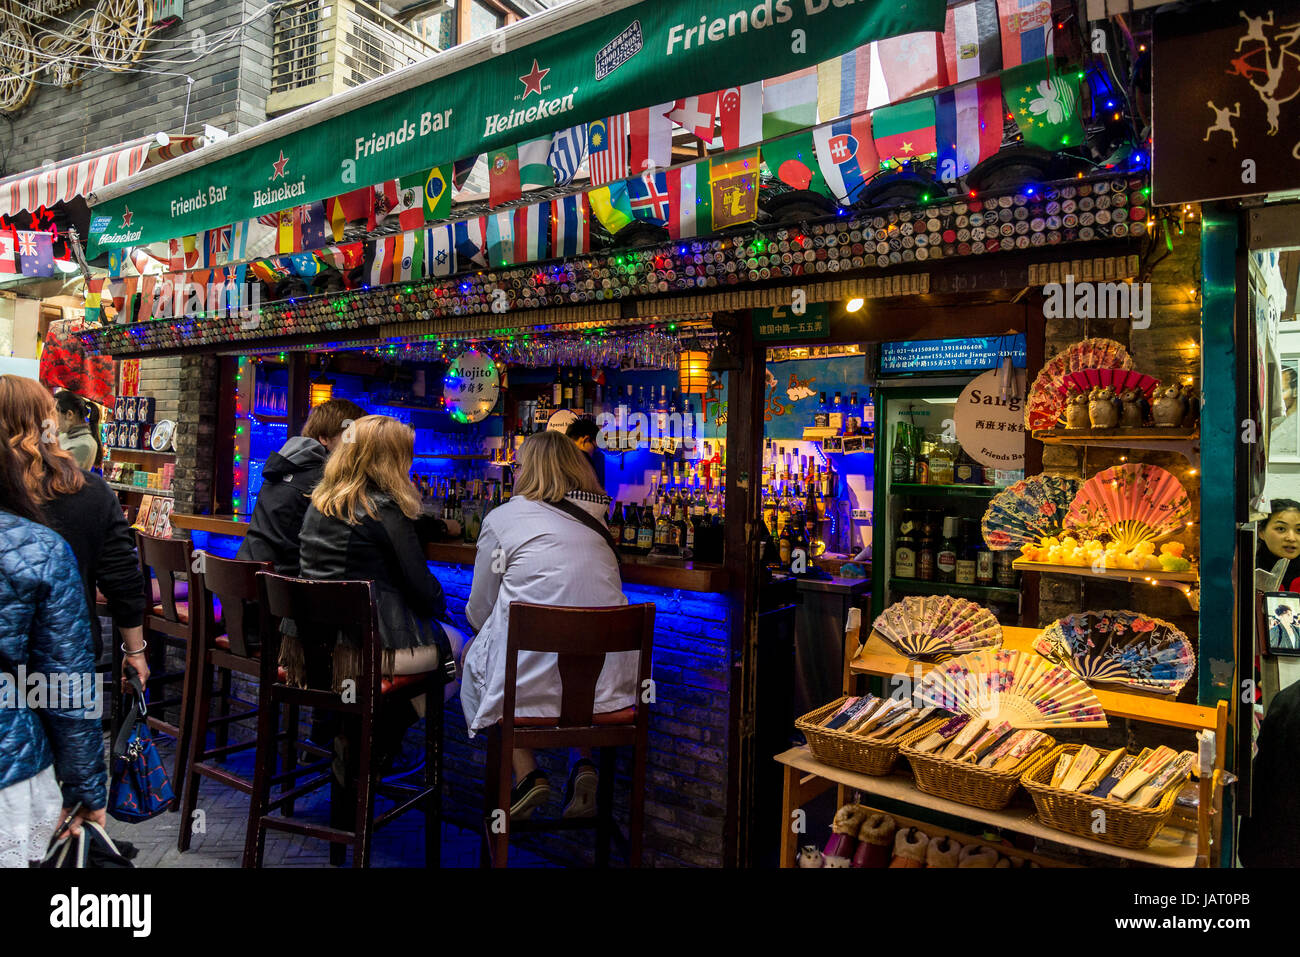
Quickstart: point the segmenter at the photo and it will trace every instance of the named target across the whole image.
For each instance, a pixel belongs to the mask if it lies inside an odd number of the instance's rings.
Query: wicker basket
[[[990,810],[1001,810],[1009,804],[1026,772],[1025,768],[1013,771],[1000,772],[969,763],[920,752],[909,746],[914,742],[908,741],[901,751],[911,765],[917,786],[922,792],[964,804]],[[1029,770],[1036,769],[1043,759],[1042,755],[1030,763]],[[1053,752],[1049,739],[1048,753]]]
[[[1170,819],[1180,788],[1170,788],[1155,808],[1138,808],[1113,800],[1065,791],[1049,786],[1053,771],[1060,755],[1077,753],[1081,744],[1059,745],[1046,760],[1024,774],[1022,781],[1033,799],[1040,819],[1048,826],[1077,836],[1128,849],[1146,849]],[[1105,830],[1099,833],[1094,830],[1093,812],[1099,809],[1104,811]]]
[[[900,746],[921,734],[928,734],[945,719],[932,719],[898,739],[886,743],[878,742],[860,735],[818,727],[819,723],[833,713],[848,699],[844,696],[799,718],[794,726],[805,735],[814,756],[824,764],[869,775],[882,776],[890,773],[897,759]]]

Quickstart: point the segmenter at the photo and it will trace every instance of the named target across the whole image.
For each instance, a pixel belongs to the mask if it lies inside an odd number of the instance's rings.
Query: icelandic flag
[[[534,204],[514,210],[514,263],[538,262],[549,257],[549,230],[550,222],[548,212],[549,204]]]
[[[665,171],[654,173],[647,172],[638,177],[634,177],[626,181],[629,199],[633,214],[636,218],[660,225],[666,224],[670,216],[667,180]]]
[[[1001,79],[995,76],[990,78],[960,85],[940,92],[935,97],[936,117],[937,169],[939,178],[945,182],[952,182],[968,173],[977,164],[995,154],[1001,146],[1003,128]]]
[[[1002,52],[1002,69],[1009,68],[1044,58],[1053,52],[1053,20],[1050,0],[997,0]]]
[[[433,227],[427,233],[424,246],[425,257],[424,272],[427,277],[447,277],[455,274],[457,270],[457,255],[455,241],[455,228],[451,225]]]
[[[879,159],[874,145],[870,113],[865,113],[854,118],[841,120],[815,128],[813,134],[818,165],[834,197],[841,202],[850,202],[864,184],[879,172]]]
[[[587,154],[588,146],[588,124],[581,124],[556,132],[553,137],[548,157],[549,164],[554,172],[556,186],[568,185],[574,177]]]
[[[485,253],[485,244],[486,225],[484,216],[454,223],[455,236],[454,247],[459,265],[466,269],[471,264],[482,266],[487,264]]]
[[[568,196],[554,200],[551,204],[553,251],[553,258],[565,258],[590,252],[590,224],[591,214],[586,193]]]
[[[486,251],[488,263],[493,266],[507,266],[513,264],[514,248],[514,227],[512,210],[488,214],[486,218]]]

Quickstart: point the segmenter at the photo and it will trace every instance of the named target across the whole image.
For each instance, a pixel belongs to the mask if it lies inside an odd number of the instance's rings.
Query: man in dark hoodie
[[[348,423],[366,415],[365,411],[348,399],[332,399],[314,407],[303,428],[302,435],[290,438],[279,451],[269,456],[263,469],[263,483],[247,533],[236,557],[240,560],[273,562],[276,573],[297,577],[299,573],[299,536],[312,491],[322,478],[325,464],[331,452],[341,442]]]

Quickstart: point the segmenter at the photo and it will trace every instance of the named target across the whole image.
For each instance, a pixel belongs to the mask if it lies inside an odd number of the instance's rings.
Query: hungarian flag
[[[552,201],[550,213],[553,243],[552,254],[554,258],[564,258],[589,253],[591,249],[590,224],[591,212],[586,193],[567,196]]]
[[[945,67],[945,84],[950,85],[978,78],[1001,69],[1001,48],[997,0],[967,0],[948,8],[943,40]]]
[[[818,65],[818,112],[824,121],[852,115],[865,111],[873,105],[870,101],[870,92],[872,69],[872,45],[865,45]]]
[[[752,221],[757,218],[758,208],[760,160],[759,149],[754,149],[716,159],[710,159],[709,174],[713,229],[716,230]]]
[[[873,44],[875,57],[879,62],[888,92],[888,102],[893,103],[940,88],[946,71],[943,55],[942,35],[935,32],[919,32],[881,40]]]
[[[873,143],[872,114],[866,113],[850,119],[843,119],[816,128],[812,133],[819,169],[830,192],[837,200],[846,203],[855,199],[860,188],[878,173],[880,161]]]
[[[425,256],[424,271],[426,277],[447,277],[455,274],[457,270],[457,261],[455,241],[455,230],[452,224],[434,227],[428,230],[424,240],[424,252]]]
[[[667,116],[671,120],[706,143],[712,142],[714,138],[714,130],[717,107],[717,92],[677,99]]]
[[[589,200],[593,215],[612,236],[632,222],[635,217],[632,210],[626,181],[621,180],[607,186],[592,190],[589,194]]]
[[[620,114],[609,118],[594,121],[589,124],[588,139],[588,163],[591,185],[598,186],[627,178],[629,170],[627,123],[626,114]]]
[[[15,230],[11,228],[0,228],[0,273],[20,274],[17,254],[17,239]]]
[[[629,169],[635,173],[671,165],[671,144],[673,122],[668,113],[676,106],[672,102],[632,111],[628,114],[629,124]]]
[[[1001,80],[995,76],[990,78],[960,85],[940,92],[935,96],[936,134],[938,157],[937,170],[939,179],[944,182],[952,182],[968,173],[974,166],[997,153],[1001,145],[1003,125]]]
[[[373,187],[368,186],[326,200],[326,216],[329,222],[333,238],[336,243],[341,241],[347,224],[352,222],[365,221],[367,233],[375,228],[375,193]]]
[[[776,78],[763,81],[763,108],[762,131],[764,140],[797,130],[814,126],[817,121],[818,97],[818,80],[817,67],[813,66]]]
[[[451,207],[453,171],[452,164],[432,167],[424,176],[424,220],[429,221],[437,221],[445,219],[450,215]]]
[[[275,251],[279,254],[287,254],[299,251],[303,248],[302,243],[301,212],[299,206],[279,211],[276,239],[276,247]]]
[[[820,171],[813,131],[804,131],[766,142],[762,147],[762,158],[769,171],[782,182],[794,188],[826,193],[828,184]],[[869,129],[869,114],[866,121]]]
[[[407,281],[421,279],[424,262],[424,241],[426,231],[422,228],[397,235],[398,245],[394,252],[394,281]]]
[[[489,206],[494,207],[520,199],[522,195],[519,154],[516,146],[511,145],[489,152]]]
[[[326,218],[324,201],[317,201],[300,207],[302,250],[311,250],[318,249],[328,244],[331,235]]]
[[[736,87],[731,87],[719,92],[718,109],[723,150],[730,151],[762,142],[763,90],[761,80]]]
[[[669,218],[669,197],[665,171],[652,172],[648,171],[639,176],[630,178],[626,182],[631,210],[635,218],[659,225],[666,224]]]
[[[554,136],[550,134],[522,142],[516,146],[521,186],[525,188],[532,187],[547,188],[555,185],[555,175],[549,163],[549,157]]]
[[[486,255],[489,266],[508,266],[514,264],[514,218],[511,210],[489,214],[486,218]]]
[[[568,185],[573,179],[587,154],[588,146],[589,126],[585,123],[555,132],[548,157],[556,185],[561,186]]]
[[[665,175],[669,198],[670,215],[667,227],[674,240],[693,237],[710,231],[712,224],[712,205],[708,181],[709,172],[708,161],[703,160],[692,164],[667,170]]]
[[[920,156],[936,153],[935,109],[933,98],[926,98],[880,108],[872,114],[872,125],[877,156],[883,161],[896,160],[900,162]]]
[[[1051,0],[996,0],[1001,39],[1002,67],[1007,68],[1043,59],[1053,53],[1053,26]]]
[[[486,221],[485,217],[477,217],[472,219],[455,223],[455,248],[460,266],[467,269],[470,264],[482,266],[487,264],[485,253]]]
[[[550,203],[540,203],[518,208],[514,213],[514,264],[540,261],[549,257]]]
[[[18,258],[21,273],[25,276],[47,277],[54,274],[53,237],[51,233],[40,231],[27,231],[19,230],[17,234]]]
[[[1084,132],[1080,118],[1080,82],[1077,75],[1058,73],[1052,56],[1004,71],[1001,80],[1008,113],[1012,114],[1026,142],[1052,151],[1078,145],[1084,141]]]

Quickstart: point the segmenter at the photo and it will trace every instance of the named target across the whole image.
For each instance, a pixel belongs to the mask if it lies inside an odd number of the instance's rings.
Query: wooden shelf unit
[[[1199,576],[1197,571],[1179,572],[1152,571],[1112,568],[1096,571],[1089,565],[1075,566],[1031,562],[1022,558],[1013,561],[1013,568],[1019,571],[1069,575],[1118,581],[1172,588],[1181,591],[1195,610],[1199,601]]]
[[[1148,427],[1138,429],[1072,430],[1065,429],[1039,430],[1031,433],[1032,437],[1043,444],[1174,452],[1178,453],[1194,465],[1199,461],[1200,439],[1199,432]]]

